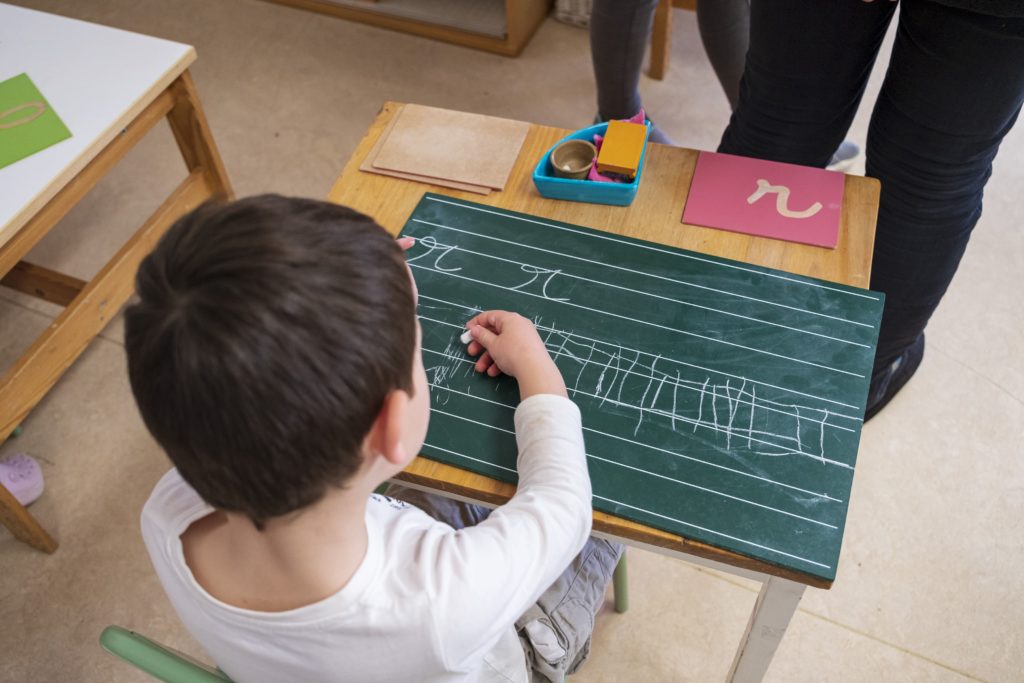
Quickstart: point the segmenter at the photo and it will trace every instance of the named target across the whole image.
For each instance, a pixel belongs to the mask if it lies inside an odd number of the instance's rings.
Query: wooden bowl
[[[556,146],[551,153],[551,161],[554,173],[557,177],[576,179],[586,179],[594,163],[597,153],[596,147],[589,141],[578,139],[569,139]]]

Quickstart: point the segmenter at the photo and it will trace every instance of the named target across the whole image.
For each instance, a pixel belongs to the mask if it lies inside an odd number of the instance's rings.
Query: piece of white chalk
[[[474,340],[471,333],[468,329],[460,337],[460,341],[464,344],[468,344]]]

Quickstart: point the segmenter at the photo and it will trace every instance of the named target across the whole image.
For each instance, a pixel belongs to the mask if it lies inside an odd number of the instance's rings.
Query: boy
[[[158,483],[142,513],[143,536],[160,580],[184,624],[225,672],[238,681],[558,681],[587,655],[593,618],[622,549],[605,541],[590,540],[591,496],[578,409],[568,399],[562,377],[530,322],[512,313],[488,310],[468,322],[477,371],[516,377],[523,400],[515,414],[520,482],[516,496],[493,512],[427,495],[405,494],[441,521],[406,503],[371,493],[407,465],[423,445],[429,414],[429,395],[421,355],[414,286],[399,245],[369,218],[343,207],[318,201],[262,196],[220,205],[204,205],[175,224],[139,268],[137,302],[126,311],[126,345],[131,386],[146,425],[176,466]]]

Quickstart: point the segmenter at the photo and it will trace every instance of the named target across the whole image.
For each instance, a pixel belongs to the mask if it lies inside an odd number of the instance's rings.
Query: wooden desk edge
[[[0,226],[0,249],[13,238],[24,225],[44,207],[108,146],[127,127],[181,75],[186,72],[198,56],[193,46],[186,45],[187,49],[182,55],[152,86],[133,102],[121,116],[113,122],[85,149],[56,175],[52,182],[24,205],[5,226]]]
[[[832,581],[765,562],[623,518],[594,510],[594,530],[625,539],[671,551],[700,557],[756,572],[779,577],[817,588],[830,589]],[[515,486],[473,472],[421,457],[413,461],[407,469],[396,476],[398,480],[497,506],[507,502],[515,492]],[[336,202],[345,178],[354,173],[360,173],[359,167],[380,133],[402,103],[387,100],[382,106],[328,194],[329,200]],[[846,185],[859,184],[862,190],[860,195],[864,200],[866,189],[868,202],[877,201],[880,185],[876,179],[847,175]],[[869,273],[854,273],[846,284],[865,287],[869,280]],[[441,188],[425,186],[425,190],[458,196],[462,194]],[[402,225],[384,225],[386,229],[396,235]]]

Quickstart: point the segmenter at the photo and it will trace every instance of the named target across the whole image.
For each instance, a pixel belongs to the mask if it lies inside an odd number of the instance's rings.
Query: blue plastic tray
[[[616,183],[560,178],[555,175],[550,160],[551,153],[558,144],[571,139],[581,139],[592,142],[595,134],[604,136],[608,123],[601,123],[577,131],[562,139],[547,151],[536,166],[532,176],[534,184],[541,195],[545,197],[564,200],[624,206],[631,204],[636,195],[641,178],[646,150],[646,144],[650,129],[650,123],[646,122],[647,134],[637,174],[632,183]]]

